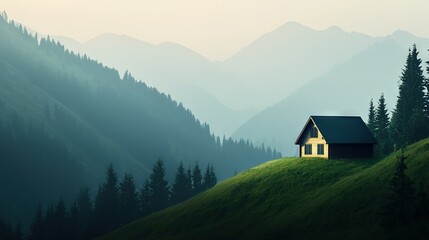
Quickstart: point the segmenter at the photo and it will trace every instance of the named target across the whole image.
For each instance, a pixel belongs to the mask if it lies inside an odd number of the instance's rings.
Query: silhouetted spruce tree
[[[63,198],[60,198],[55,207],[54,218],[54,230],[53,228],[54,234],[54,239],[67,239],[68,237],[68,232],[67,230],[68,226],[67,217],[67,209],[64,201]]]
[[[114,229],[118,226],[118,199],[119,195],[118,182],[117,175],[113,168],[113,164],[110,164],[106,172],[106,182],[101,186],[100,186],[96,197],[94,215],[95,213],[95,228],[94,230],[97,237],[100,234],[108,232]]]
[[[165,178],[165,169],[163,163],[160,158],[154,165],[152,173],[150,177],[149,185],[150,193],[150,202],[151,210],[155,212],[163,209],[168,206],[169,196],[169,190],[168,183]]]
[[[375,114],[375,107],[373,103],[373,99],[371,99],[370,102],[369,106],[368,121],[367,125],[371,133],[375,136],[376,125]]]
[[[405,67],[400,78],[399,94],[396,106],[392,116],[392,133],[393,139],[397,147],[403,147],[409,144],[411,144],[427,136],[427,132],[426,119],[424,115],[424,80],[423,71],[421,65],[421,60],[418,56],[418,52],[415,45],[414,45],[412,50],[409,51]]]
[[[68,213],[68,231],[67,236],[68,234],[68,239],[85,239],[83,238],[78,238],[78,233],[80,230],[79,222],[78,217],[78,213],[77,202],[75,201],[74,200],[70,207]]]
[[[203,183],[204,190],[210,189],[211,188],[216,185],[217,181],[217,177],[216,177],[213,165],[209,164],[208,163],[204,176],[204,185]]]
[[[45,217],[43,223],[44,230],[43,233],[43,239],[48,240],[52,240],[56,239],[55,232],[55,225],[56,227],[55,218],[55,209],[53,204],[51,204],[47,209],[45,215]]]
[[[192,179],[192,173],[191,168],[189,165],[186,172],[186,193],[187,199],[193,196],[193,192]]]
[[[44,234],[43,236],[44,230],[43,213],[41,203],[39,203],[33,220],[30,226],[30,229],[29,240],[40,240],[44,239]]]
[[[177,170],[172,188],[171,196],[171,200],[172,204],[176,204],[182,202],[188,198],[187,189],[187,177],[185,169],[182,162],[181,161]]]
[[[390,125],[389,119],[390,121],[389,116],[385,101],[384,94],[382,94],[379,99],[375,118],[375,136],[378,142],[377,147],[378,155],[384,155],[388,154],[393,150],[392,145],[390,140],[389,131],[389,123]]]
[[[146,180],[140,192],[139,198],[140,204],[140,216],[142,217],[147,215],[152,212],[150,202],[150,189],[149,180]]]
[[[77,214],[78,225],[77,234],[76,232],[77,239],[88,239],[92,237],[93,212],[93,205],[91,199],[90,193],[88,187],[83,187],[85,188],[82,188],[76,200]]]
[[[202,183],[202,177],[201,170],[199,167],[198,163],[196,163],[192,173],[192,177],[193,191],[193,195],[195,195],[199,193],[203,190]]]
[[[429,126],[429,77],[425,79],[424,90],[425,88],[425,101],[424,99],[425,105],[425,115]],[[427,66],[426,70],[429,75],[429,61],[428,61],[426,62]]]
[[[138,217],[138,198],[136,190],[134,178],[131,174],[125,174],[123,179],[120,184],[119,206],[119,210],[120,224],[125,224],[130,222],[134,220]]]
[[[398,158],[398,163],[394,175],[389,182],[389,192],[385,199],[384,204],[381,209],[381,226],[388,230],[394,230],[406,226],[411,223],[414,219],[415,213],[415,203],[416,199],[415,192],[412,182],[405,172],[407,168],[405,162],[406,158],[401,150],[401,154]]]
[[[215,186],[217,183],[217,178],[213,164],[212,163],[210,167],[211,177],[211,183],[212,183],[211,187]]]

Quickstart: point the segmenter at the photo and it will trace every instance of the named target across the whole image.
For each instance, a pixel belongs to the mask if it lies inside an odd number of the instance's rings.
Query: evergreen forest
[[[93,197],[103,179],[106,166],[113,163],[119,175],[131,173],[137,186],[141,186],[150,175],[153,164],[159,159],[164,160],[166,180],[173,182],[175,175],[175,170],[182,162],[185,167],[199,163],[201,167],[210,164],[216,171],[216,176],[221,180],[233,175],[235,171],[242,171],[268,160],[280,157],[279,153],[270,147],[254,145],[244,140],[235,140],[214,135],[207,124],[201,122],[184,106],[171,97],[137,80],[128,71],[121,77],[117,71],[87,57],[71,52],[49,37],[42,38],[30,33],[21,25],[11,20],[3,12],[0,22],[0,140],[2,147],[0,154],[0,215],[6,222],[15,223],[21,221],[26,231],[40,202],[44,209],[55,199],[63,198],[64,205],[70,205],[83,186],[87,186]]]

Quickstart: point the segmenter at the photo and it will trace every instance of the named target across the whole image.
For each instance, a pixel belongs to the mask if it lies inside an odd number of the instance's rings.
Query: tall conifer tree
[[[150,191],[150,202],[152,211],[158,211],[163,209],[168,206],[169,190],[168,183],[165,178],[165,169],[163,163],[160,158],[154,165],[152,173],[150,177],[149,187]]]
[[[400,78],[399,94],[395,110],[392,117],[392,131],[393,139],[398,147],[402,147],[415,142],[427,136],[426,120],[424,116],[424,81],[425,81],[421,64],[421,60],[418,56],[418,52],[415,45],[414,45],[412,50],[409,51],[405,67]]]
[[[210,189],[211,188],[216,185],[217,181],[217,178],[215,174],[214,168],[212,164],[208,164],[204,175],[204,182],[203,187],[204,185],[204,190]]]
[[[113,168],[113,164],[110,164],[106,172],[106,182],[100,187],[96,197],[95,210],[95,219],[96,225],[95,230],[97,234],[104,233],[110,231],[114,229],[118,226],[118,199],[119,195],[118,180],[117,175]]]
[[[428,122],[427,126],[428,124],[429,126],[429,77],[425,79],[425,85],[424,83],[425,93],[425,113],[426,119]],[[429,75],[429,61],[426,62],[427,65],[426,70]]]
[[[182,162],[178,166],[174,182],[172,187],[171,198],[172,203],[175,204],[179,203],[187,199],[187,177],[185,169]]]
[[[188,198],[192,197],[193,193],[192,178],[192,173],[191,168],[189,165],[188,168],[186,172],[186,188],[187,198]]]
[[[78,233],[76,234],[79,239],[89,239],[91,236],[92,231],[91,229],[93,222],[92,223],[93,217],[93,206],[91,200],[90,191],[88,187],[83,187],[85,188],[82,188],[76,200],[77,213],[78,227]]]
[[[60,198],[55,207],[54,218],[54,230],[53,228],[54,234],[54,239],[66,239],[68,234],[67,227],[68,229],[67,214],[67,208],[63,199],[61,198]]]
[[[119,224],[125,224],[134,220],[138,217],[138,196],[137,196],[135,184],[133,176],[130,174],[126,174],[120,184],[120,191],[118,204]]]
[[[43,239],[47,240],[52,239],[56,239],[55,232],[55,224],[56,226],[55,219],[55,209],[53,204],[49,204],[51,205],[47,208],[45,216],[43,223],[44,228],[43,235],[44,238]]]
[[[43,213],[41,203],[39,203],[37,208],[35,216],[30,226],[30,231],[29,240],[40,240],[44,239],[43,231],[44,232]]]
[[[368,123],[367,125],[371,133],[375,136],[376,123],[375,120],[375,107],[373,101],[373,99],[370,100],[369,108],[368,119]]]
[[[198,163],[196,163],[194,169],[193,168],[192,179],[194,195],[199,193],[203,190],[202,183],[202,177],[201,170],[199,167]]]
[[[406,158],[407,158],[402,151],[400,156],[398,156],[398,162],[394,176],[390,179],[389,185],[390,191],[385,200],[381,210],[381,225],[387,230],[393,230],[407,225],[411,223],[414,219],[416,207],[415,202],[416,201],[415,190],[413,186],[413,183],[409,177],[405,173],[407,166],[405,162]]]
[[[390,121],[388,112],[385,101],[384,94],[382,94],[379,99],[375,118],[375,135],[378,142],[377,146],[378,152],[381,155],[385,155],[391,152],[392,148],[390,141],[389,131],[389,127]]]
[[[215,186],[217,183],[217,178],[213,164],[212,163],[210,167],[211,177],[211,183],[212,183],[211,187]]]
[[[139,201],[140,199],[140,216],[142,217],[147,215],[152,212],[150,202],[150,191],[149,180],[146,180],[140,192]]]

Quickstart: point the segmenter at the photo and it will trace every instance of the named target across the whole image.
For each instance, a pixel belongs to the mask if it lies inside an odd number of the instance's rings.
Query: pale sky
[[[114,33],[128,35],[151,43],[170,42],[176,42],[194,50],[211,60],[222,60],[230,56],[263,34],[273,30],[289,21],[294,21],[315,29],[324,29],[333,25],[338,26],[347,31],[353,31],[365,33],[374,36],[382,36],[387,35],[398,29],[405,30],[422,37],[429,37],[429,0],[0,0],[0,11],[5,10],[11,18],[43,34],[68,36],[82,42],[86,41],[103,33]]]

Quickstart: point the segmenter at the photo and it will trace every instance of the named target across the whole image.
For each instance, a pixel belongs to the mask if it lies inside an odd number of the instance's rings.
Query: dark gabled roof
[[[314,123],[321,133],[325,140],[329,144],[344,144],[348,143],[353,144],[376,144],[377,142],[371,133],[366,125],[360,117],[356,116],[310,116],[310,117],[297,139],[295,144],[299,144],[301,138],[310,121]]]

